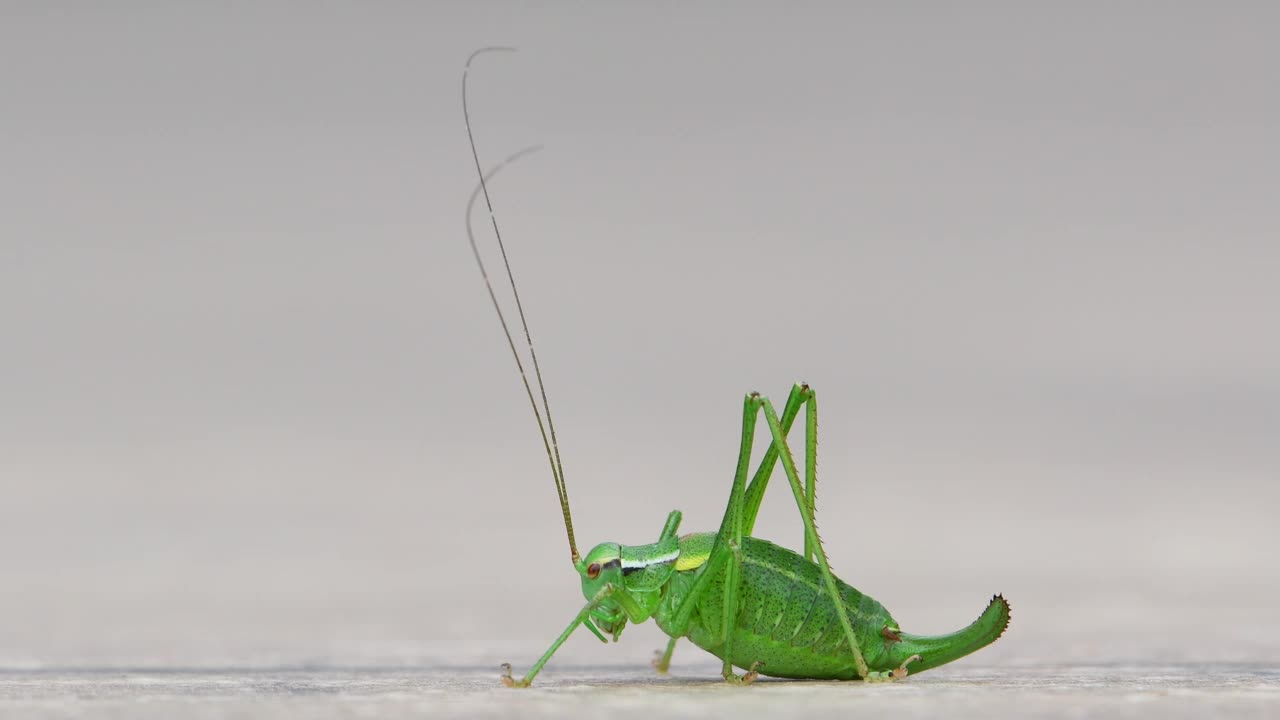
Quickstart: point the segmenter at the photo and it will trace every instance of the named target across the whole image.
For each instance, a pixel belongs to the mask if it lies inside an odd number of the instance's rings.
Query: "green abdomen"
[[[822,584],[819,567],[801,555],[761,539],[747,537],[743,542],[743,563],[739,593],[739,606],[733,625],[732,664],[745,670],[758,660],[760,674],[781,677],[825,679],[851,679],[857,676],[849,643],[836,614],[831,597]],[[885,626],[898,627],[895,621],[880,603],[838,580],[846,611],[858,637],[863,655],[871,670],[888,670],[897,666],[889,651],[889,641],[880,633]],[[717,633],[723,608],[723,571],[699,602],[687,634],[693,643],[724,660],[725,643]],[[658,615],[659,624],[673,613],[675,601],[686,595],[696,577],[697,569],[675,574]]]

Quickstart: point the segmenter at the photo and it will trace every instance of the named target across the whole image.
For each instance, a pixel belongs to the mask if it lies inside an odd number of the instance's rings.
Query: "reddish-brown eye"
[[[593,563],[588,566],[587,571],[587,575],[589,579],[595,579],[599,576],[601,568],[598,563]]]

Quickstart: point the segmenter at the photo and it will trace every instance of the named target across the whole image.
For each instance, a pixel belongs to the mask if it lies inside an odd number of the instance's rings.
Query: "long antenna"
[[[515,52],[515,47],[488,47],[477,50],[468,58],[462,78],[462,102],[467,133],[479,180],[479,186],[472,194],[467,206],[466,227],[469,240],[494,308],[498,316],[533,410],[551,468],[565,523],[572,561],[576,565],[580,558],[576,545],[560,454],[545,388],[528,325],[493,208],[486,181],[511,162],[540,148],[527,148],[508,157],[487,174],[483,172],[470,123],[467,101],[467,78],[471,63],[479,55],[489,52]],[[532,363],[542,405],[540,410],[518,351],[478,249],[471,222],[472,210],[477,197],[483,194],[513,295]],[[543,411],[547,415],[544,427]]]

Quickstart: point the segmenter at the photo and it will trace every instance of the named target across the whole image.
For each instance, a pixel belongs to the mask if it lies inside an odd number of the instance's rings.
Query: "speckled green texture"
[[[824,679],[857,679],[857,672],[845,634],[841,631],[830,596],[822,590],[820,568],[797,553],[758,538],[744,538],[742,569],[731,662],[744,670],[759,661],[759,673],[778,677]],[[900,628],[896,620],[878,601],[839,580],[839,588],[868,666],[875,671],[891,671],[914,653],[925,657],[909,666],[913,673],[949,662],[984,647],[997,639],[1009,622],[1008,606],[1002,599],[994,600],[976,623],[949,636],[927,637],[899,633],[900,640],[892,640],[882,634],[883,628]],[[695,614],[686,636],[696,645],[724,660],[724,641],[714,632],[721,607],[716,600],[723,596],[724,571],[720,572]],[[701,567],[674,574],[655,620],[669,635],[675,628],[669,623],[679,602],[689,593]],[[682,547],[699,548],[715,535],[708,533],[682,538]]]

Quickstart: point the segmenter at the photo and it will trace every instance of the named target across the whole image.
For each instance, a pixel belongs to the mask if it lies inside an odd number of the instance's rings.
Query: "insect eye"
[[[589,579],[595,579],[599,576],[601,569],[600,565],[597,563],[593,563],[588,566],[587,571],[587,575]]]

